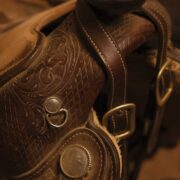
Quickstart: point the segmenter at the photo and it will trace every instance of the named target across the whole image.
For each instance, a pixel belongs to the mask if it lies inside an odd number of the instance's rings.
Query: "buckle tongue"
[[[169,99],[172,93],[173,89],[173,80],[171,70],[170,72],[169,67],[171,64],[171,60],[168,60],[162,67],[159,72],[157,77],[156,84],[156,99],[157,103],[160,107],[164,106]],[[168,87],[162,87],[164,88],[163,91],[165,91],[164,95],[161,94],[162,90],[159,89],[161,89],[161,85],[162,81],[166,81],[165,80],[163,77],[164,74],[165,76],[165,72],[168,72],[170,76],[168,77],[170,77],[170,81]]]
[[[125,111],[126,111],[128,115],[127,122],[127,129],[124,130],[123,133],[118,133],[120,134],[115,135],[116,140],[118,141],[124,139],[128,137],[134,132],[135,128],[135,116],[136,108],[135,104],[131,103],[127,104],[126,104],[119,106],[118,106],[110,110],[104,115],[102,123],[104,127],[106,127],[108,130],[108,124],[109,120],[111,120],[113,115],[114,115],[120,112]]]

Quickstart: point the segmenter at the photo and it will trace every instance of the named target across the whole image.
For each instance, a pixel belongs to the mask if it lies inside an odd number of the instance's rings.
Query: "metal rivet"
[[[46,119],[48,123],[52,126],[56,128],[59,128],[63,126],[67,123],[68,117],[68,110],[64,108],[62,108],[63,103],[62,102],[58,97],[50,97],[45,100],[44,105],[43,103],[46,113]]]
[[[44,107],[47,112],[52,114],[53,113],[57,113],[62,107],[62,102],[59,98],[55,97],[50,97],[46,99],[44,103]]]
[[[69,178],[81,178],[87,174],[90,169],[91,165],[91,157],[89,151],[84,147],[80,145],[70,145],[72,146],[68,146],[63,152],[60,158],[60,165],[61,169],[65,176],[66,176]]]

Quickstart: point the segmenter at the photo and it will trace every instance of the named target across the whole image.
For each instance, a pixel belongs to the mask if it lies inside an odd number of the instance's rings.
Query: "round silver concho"
[[[78,179],[76,178],[81,178],[87,175],[92,165],[91,164],[91,156],[88,150],[84,147],[80,145],[72,145],[67,147],[66,147],[62,154],[61,153],[60,162],[60,166],[63,173],[63,174],[69,178]]]
[[[63,103],[62,102],[58,97],[50,97],[46,99],[44,103],[44,107],[46,112],[46,119],[47,121],[52,127],[59,128],[63,126],[67,123],[68,117],[68,110],[64,108],[62,108]]]

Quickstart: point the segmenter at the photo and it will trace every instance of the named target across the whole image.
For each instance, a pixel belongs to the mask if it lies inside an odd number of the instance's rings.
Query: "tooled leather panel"
[[[112,36],[115,40],[124,56],[126,57],[130,54],[136,49],[148,40],[155,32],[155,28],[153,24],[151,22],[144,18],[134,14],[127,14],[125,15],[113,20],[114,19],[109,19],[109,21],[105,22],[106,28],[109,32],[110,31]]]
[[[49,36],[48,41],[48,45],[43,51],[41,56],[35,60],[31,67],[9,82],[0,90],[0,108],[1,112],[0,121],[1,126],[0,133],[1,138],[0,143],[1,158],[5,157],[4,161],[2,160],[4,166],[7,167],[9,174],[18,174],[30,169],[45,156],[60,139],[62,137],[71,129],[83,124],[87,118],[96,97],[103,85],[104,77],[101,69],[95,61],[91,58],[89,54],[77,37],[77,32],[75,26],[74,19],[71,15],[64,23]],[[43,107],[44,100],[50,96],[57,96],[62,100],[64,108],[68,109],[70,116],[66,125],[60,129],[54,129],[49,127],[44,117],[45,113]]]
[[[5,157],[6,164],[3,160],[4,166],[7,165],[8,173],[15,175],[31,169],[36,164],[45,157],[48,152],[52,149],[63,136],[73,128],[77,127],[84,123],[87,119],[88,115],[97,95],[102,88],[104,81],[104,75],[102,70],[84,47],[85,45],[77,37],[78,33],[75,26],[75,22],[73,17],[71,14],[49,37],[47,43],[48,45],[42,53],[27,70],[27,71],[20,74],[5,85],[0,92],[0,105],[1,115],[0,120],[1,128],[0,130],[1,158]],[[139,41],[145,40],[151,33],[151,23],[137,16],[127,15],[122,22],[120,21],[108,26],[116,40],[119,40],[119,46],[123,48],[125,43],[124,54],[127,48],[131,49],[134,42],[140,44]],[[68,109],[70,113],[70,117],[67,124],[59,130],[54,129],[49,127],[44,116],[45,112],[42,105],[48,96],[58,96],[63,102],[63,106]],[[122,32],[130,32],[135,18],[137,24],[143,22],[144,22],[142,28],[147,27],[147,35],[142,30],[143,37],[131,42],[129,38],[121,44],[123,36],[121,36]],[[119,22],[121,26],[115,25]]]
[[[68,2],[51,9],[38,14],[28,19],[16,27],[0,35],[0,66],[0,86],[1,86],[18,74],[26,69],[31,63],[32,59],[39,55],[39,51],[44,47],[45,42],[42,42],[46,33],[47,29],[51,26],[55,29],[54,25],[59,25],[62,17],[66,14],[71,12],[75,5],[75,0],[72,0]]]
[[[63,163],[71,166],[71,162],[73,164],[70,160],[62,163],[63,160],[60,158],[62,157],[64,152],[66,152],[72,147],[83,147],[88,153],[89,158],[88,167],[87,171],[83,178],[88,179],[86,180],[98,179],[102,179],[106,180],[107,174],[111,168],[108,165],[107,157],[108,159],[108,157],[105,145],[99,135],[91,130],[85,127],[81,127],[83,128],[78,128],[66,134],[62,141],[61,141],[53,154],[40,166],[33,172],[29,174],[22,177],[19,177],[19,179],[28,180],[35,179],[40,180],[44,178],[50,180],[54,178],[57,179],[57,178],[62,180],[71,179],[68,175],[65,175],[66,171],[64,169],[62,165]],[[82,164],[79,162],[76,166],[77,166],[77,167],[74,166],[71,168],[78,171],[78,164]],[[69,153],[69,160],[71,155]],[[81,162],[84,160],[85,159],[81,159]],[[71,178],[74,179],[80,179],[78,178]]]
[[[89,125],[83,127],[77,128],[68,133],[63,137],[62,141],[58,142],[54,152],[48,155],[48,158],[40,164],[34,169],[26,173],[26,174],[14,177],[18,179],[29,180],[34,179],[39,180],[44,179],[48,180],[57,179],[65,180],[67,179],[71,179],[68,175],[66,170],[69,169],[66,167],[71,167],[72,171],[70,171],[70,175],[73,172],[78,174],[78,172],[82,172],[82,168],[83,170],[85,164],[87,168],[82,178],[88,180],[96,179],[100,179],[104,180],[109,179],[109,180],[120,179],[121,173],[120,166],[123,164],[119,161],[120,155],[117,149],[114,145],[113,141],[108,133],[102,129],[99,129],[97,125],[94,121],[97,117],[96,118],[91,111],[89,118],[90,127]],[[80,150],[81,148],[87,152],[88,158],[88,162],[85,161],[86,157],[81,156],[81,153],[75,155],[73,150],[70,154],[67,153],[70,149],[72,150],[76,148]],[[66,162],[64,159],[66,153],[69,155],[67,160],[65,157]],[[70,158],[74,156],[77,161],[74,161]],[[81,178],[71,178],[73,179],[81,179]],[[75,152],[78,153],[78,151]]]

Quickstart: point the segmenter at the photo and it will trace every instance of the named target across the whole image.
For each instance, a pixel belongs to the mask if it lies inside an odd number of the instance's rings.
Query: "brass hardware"
[[[116,135],[115,136],[116,140],[119,141],[128,137],[134,132],[135,128],[135,116],[136,108],[135,104],[131,103],[127,104],[125,104],[114,108],[109,111],[104,115],[102,123],[103,123],[103,126],[108,127],[108,122],[111,118],[114,115],[119,112],[125,111],[129,112],[129,117],[127,118],[127,122],[128,126],[127,130],[124,130],[126,131],[120,134]]]
[[[163,105],[167,102],[171,95],[172,94],[173,86],[172,74],[171,74],[170,70],[168,70],[170,74],[170,82],[169,87],[168,87],[164,96],[161,96],[160,89],[160,83],[164,73],[167,69],[170,64],[171,64],[171,60],[168,60],[162,67],[159,72],[157,77],[156,84],[156,99],[157,103],[160,107],[165,106]]]
[[[44,105],[44,107],[46,111],[47,112],[51,114],[56,113],[62,108],[62,102],[58,97],[52,96],[54,97],[49,97],[45,100]]]
[[[89,151],[86,147],[76,144],[75,145],[71,145],[66,147],[62,153],[59,161],[60,167],[64,175],[72,179],[81,179],[87,174],[90,169],[92,165],[92,161],[91,156]]]
[[[59,128],[63,127],[67,122],[68,118],[68,110],[66,109],[62,109],[64,108],[60,109],[57,113],[51,114],[46,114],[46,117],[47,121],[52,127]]]
[[[55,97],[49,97],[45,100],[44,105],[43,103],[46,113],[46,119],[47,121],[52,127],[59,128],[63,127],[67,122],[69,114],[68,115],[68,110],[64,108],[62,108],[63,103],[62,102],[59,98],[54,96]]]

